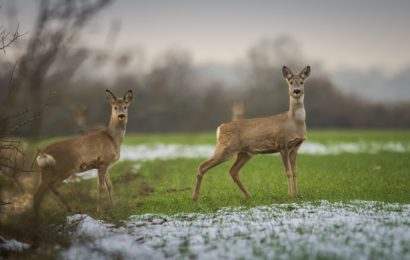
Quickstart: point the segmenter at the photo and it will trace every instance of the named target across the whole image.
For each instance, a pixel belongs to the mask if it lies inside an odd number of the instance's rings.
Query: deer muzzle
[[[301,89],[297,88],[293,90],[292,94],[295,98],[300,97],[303,93]]]
[[[119,120],[121,121],[125,119],[126,117],[126,115],[124,114],[119,114],[118,117]]]

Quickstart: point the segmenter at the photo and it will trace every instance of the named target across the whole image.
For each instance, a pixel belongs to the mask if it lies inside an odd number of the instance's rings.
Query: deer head
[[[310,66],[306,66],[298,75],[294,75],[291,70],[287,67],[283,65],[282,71],[283,75],[287,81],[289,90],[289,94],[293,99],[298,100],[303,100],[304,92],[304,82],[306,78],[310,75]]]
[[[119,122],[125,124],[127,123],[128,113],[128,106],[131,101],[132,101],[133,95],[132,91],[130,90],[121,98],[117,98],[111,91],[107,89],[106,92],[106,98],[107,102],[111,105],[112,109],[111,115],[111,119],[115,122]]]

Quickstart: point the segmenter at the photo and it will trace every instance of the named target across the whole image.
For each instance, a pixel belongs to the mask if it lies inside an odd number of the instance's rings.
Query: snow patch
[[[171,144],[156,143],[154,144],[144,144],[132,146],[125,145],[121,147],[121,153],[120,160],[152,161],[155,160],[169,160],[181,158],[193,159],[200,158],[210,158],[213,154],[215,149],[215,145],[193,145]],[[368,153],[375,154],[381,152],[395,152],[399,153],[410,152],[410,144],[406,145],[399,142],[392,142],[380,143],[374,142],[368,143],[364,142],[354,143],[347,143],[325,144],[310,142],[303,143],[299,152],[300,154],[319,155],[334,155],[346,153],[351,153],[355,154],[360,153]],[[97,170],[89,170],[75,175],[79,178],[71,178],[65,181],[67,182],[73,182],[95,178],[97,177]]]
[[[10,252],[15,251],[21,251],[29,248],[30,246],[29,244],[23,243],[13,239],[8,240],[0,236],[0,251],[6,251]]]
[[[144,144],[133,146],[123,146],[121,150],[121,160],[137,160],[141,161],[160,160],[167,160],[181,158],[208,158],[213,155],[215,149],[215,145],[188,145],[155,143],[157,144]],[[325,144],[310,142],[306,142],[302,144],[299,153],[303,154],[318,155],[333,155],[345,153],[368,153],[391,152],[410,152],[410,145],[405,146],[405,145],[399,142],[394,142],[378,143],[374,142],[368,143],[364,142],[354,143],[347,143]]]
[[[410,205],[405,205],[363,201],[353,201],[349,203],[331,203],[327,201],[316,203],[296,203],[257,207],[249,209],[237,208],[224,208],[212,214],[189,213],[170,216],[149,214],[132,216],[120,228],[84,215],[76,215],[69,217],[68,222],[79,224],[74,234],[74,242],[70,248],[61,254],[66,259],[113,258],[160,259],[166,258],[231,259],[242,258],[246,259],[259,258],[275,259],[280,258],[302,259],[306,258],[367,259],[376,258],[389,259],[410,259]]]

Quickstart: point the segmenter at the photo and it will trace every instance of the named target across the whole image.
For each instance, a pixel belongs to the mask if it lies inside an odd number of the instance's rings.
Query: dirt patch
[[[180,188],[178,189],[174,188],[166,189],[165,192],[168,193],[174,193],[188,191],[192,189],[189,187],[183,187],[185,188]]]

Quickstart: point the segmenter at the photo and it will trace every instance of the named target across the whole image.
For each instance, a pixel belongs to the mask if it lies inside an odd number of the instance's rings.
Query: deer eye
[[[293,85],[293,81],[288,82],[292,85]]]
[[[124,108],[124,110],[128,108],[126,106],[122,107]]]
[[[115,107],[113,108],[116,110],[119,108]]]
[[[299,84],[302,85],[303,83],[301,80]]]

